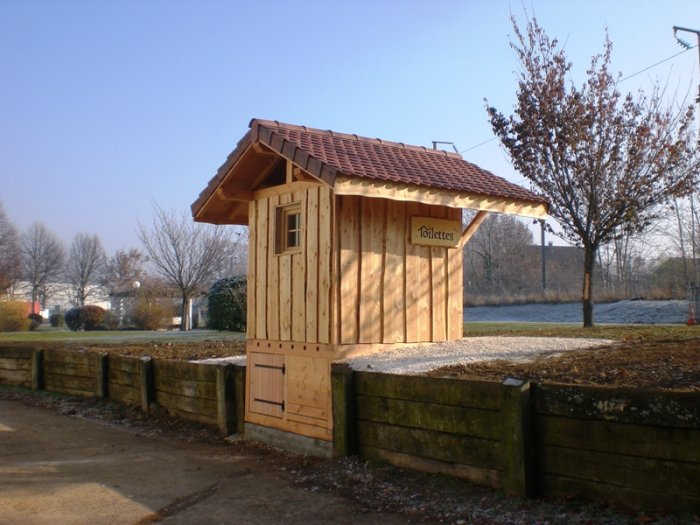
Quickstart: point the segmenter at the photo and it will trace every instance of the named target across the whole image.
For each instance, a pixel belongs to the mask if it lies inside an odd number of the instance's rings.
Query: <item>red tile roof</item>
[[[332,185],[336,175],[343,175],[377,181],[408,184],[507,199],[512,199],[538,203],[548,203],[546,199],[464,160],[459,154],[336,132],[293,125],[272,121],[253,119],[250,124],[253,136],[312,174]]]
[[[236,147],[192,205],[194,218],[205,222],[246,224],[247,218],[247,203],[243,202],[235,205],[215,197],[216,190],[226,183],[234,191],[253,191],[257,173],[269,166],[269,157],[250,147],[262,143],[271,154],[279,154],[315,177],[333,187],[337,176],[387,183],[396,183],[509,201],[516,201],[537,206],[548,205],[548,200],[464,160],[459,154],[336,132],[293,125],[272,121],[253,119],[250,123],[250,129],[239,141]],[[239,161],[248,163],[238,174],[235,169]]]

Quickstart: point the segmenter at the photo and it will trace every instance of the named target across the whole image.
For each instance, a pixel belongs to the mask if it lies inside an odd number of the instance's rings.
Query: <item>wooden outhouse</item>
[[[257,425],[329,442],[332,438],[330,362],[363,353],[380,352],[401,346],[462,338],[463,319],[462,247],[489,211],[541,218],[547,214],[547,200],[463,160],[458,154],[254,118],[251,127],[191,207],[195,221],[249,226],[248,265],[246,426]],[[461,208],[478,209],[477,217],[463,230]]]

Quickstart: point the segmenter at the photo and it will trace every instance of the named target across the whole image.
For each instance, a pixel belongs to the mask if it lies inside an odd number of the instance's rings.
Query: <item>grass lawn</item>
[[[580,323],[538,323],[516,322],[468,322],[463,324],[465,337],[501,335],[508,336],[580,337],[619,340],[674,340],[681,341],[700,337],[700,326],[670,325],[598,325],[591,329],[583,329]],[[210,330],[193,330],[189,332],[171,331],[111,331],[73,332],[69,330],[53,328],[46,325],[33,332],[0,333],[0,342],[23,343],[47,343],[52,342],[113,344],[159,342],[181,343],[211,341],[238,341],[246,339],[244,334],[235,332],[221,332]]]
[[[469,322],[464,324],[464,333],[465,337],[476,336],[496,335],[513,336],[536,336],[555,337],[596,338],[616,340],[686,340],[700,337],[700,326],[668,325],[600,325],[585,330],[580,323],[553,323]]]
[[[27,332],[0,333],[0,343],[6,342],[17,343],[38,343],[59,342],[74,343],[78,342],[108,344],[138,343],[151,342],[176,343],[210,341],[239,341],[245,338],[244,333],[232,332],[222,332],[211,330],[193,330],[188,332],[172,331],[105,331],[75,332],[65,329],[59,329],[42,326],[39,330]]]

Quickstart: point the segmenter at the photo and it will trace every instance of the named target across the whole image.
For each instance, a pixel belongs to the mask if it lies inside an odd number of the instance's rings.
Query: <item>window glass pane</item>
[[[300,246],[299,241],[299,232],[297,231],[290,231],[287,236],[287,246],[288,248]]]
[[[287,217],[287,229],[291,231],[292,230],[298,230],[299,228],[299,224],[300,214],[298,213],[290,213]]]

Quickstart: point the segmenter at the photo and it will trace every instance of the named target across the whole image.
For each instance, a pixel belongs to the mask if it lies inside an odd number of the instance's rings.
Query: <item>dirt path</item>
[[[0,524],[127,524],[160,522],[189,524],[206,523],[268,524],[391,524],[408,523],[405,516],[383,513],[369,514],[359,511],[350,501],[331,495],[304,490],[277,476],[267,460],[255,455],[236,452],[235,447],[205,443],[190,443],[159,437],[144,436],[82,418],[67,417],[45,408],[30,406],[14,401],[0,400]]]

